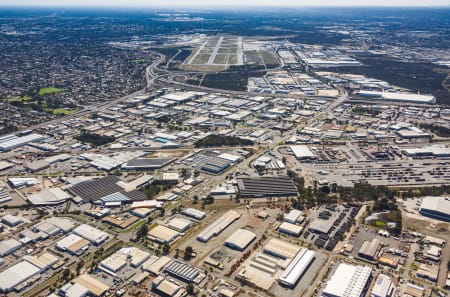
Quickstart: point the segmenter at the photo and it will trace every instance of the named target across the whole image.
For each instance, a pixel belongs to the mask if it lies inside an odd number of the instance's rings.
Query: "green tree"
[[[192,259],[193,255],[193,250],[192,246],[188,246],[185,248],[184,255],[184,260],[188,260],[187,261]]]
[[[162,254],[164,255],[168,255],[170,251],[170,245],[168,243],[164,243],[162,247]]]

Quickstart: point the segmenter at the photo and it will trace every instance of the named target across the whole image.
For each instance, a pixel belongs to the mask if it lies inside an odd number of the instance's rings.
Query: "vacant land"
[[[66,89],[54,87],[44,87],[39,90],[38,94],[41,96],[52,94],[60,93],[66,91]]]

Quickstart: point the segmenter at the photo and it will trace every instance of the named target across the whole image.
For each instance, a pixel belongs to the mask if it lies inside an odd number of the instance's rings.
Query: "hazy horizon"
[[[55,0],[43,0],[38,2],[31,0],[18,0],[14,1],[8,0],[0,0],[0,6],[21,7],[111,7],[124,8],[128,7],[132,8],[145,7],[150,8],[154,7],[169,8],[186,8],[193,7],[197,8],[202,7],[214,8],[245,7],[340,7],[431,7],[441,7],[443,6],[450,7],[448,0],[432,0],[428,1],[418,0],[376,0],[363,2],[356,0],[324,0],[319,3],[314,0],[303,0],[300,5],[297,1],[287,0],[272,1],[264,0],[248,0],[244,1],[240,0],[230,0],[225,4],[213,4],[209,1],[203,0],[195,0],[187,2],[180,0],[168,0],[164,1],[158,0],[150,2],[143,0],[131,0],[127,1],[121,0],[71,0],[62,2]]]

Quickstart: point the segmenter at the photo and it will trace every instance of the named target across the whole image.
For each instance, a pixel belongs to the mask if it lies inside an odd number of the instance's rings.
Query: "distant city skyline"
[[[276,1],[262,0],[230,0],[216,4],[206,0],[192,0],[188,1],[184,0],[121,0],[70,0],[66,1],[50,0],[43,0],[39,1],[33,0],[0,0],[0,5],[11,6],[75,6],[94,7],[98,6],[107,7],[196,7],[200,6],[211,7],[248,6],[278,6],[276,7],[288,6],[303,7],[301,6],[330,7],[340,6],[345,7],[351,6],[364,7],[384,6],[391,7],[401,6],[414,7],[450,6],[449,0],[431,0],[427,1],[419,0],[374,0],[370,1],[350,0],[324,0],[320,1],[310,0],[295,1],[291,0],[280,0]]]

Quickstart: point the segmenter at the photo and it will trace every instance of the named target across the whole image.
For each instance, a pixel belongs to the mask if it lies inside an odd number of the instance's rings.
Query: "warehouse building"
[[[0,161],[0,172],[4,170],[9,169],[14,167],[14,164],[6,161]]]
[[[153,275],[156,276],[160,274],[160,272],[163,268],[165,266],[172,261],[172,259],[166,256],[159,257],[155,256],[151,256],[149,259],[142,264],[142,269],[149,272]]]
[[[68,252],[71,254],[76,255],[80,255],[89,248],[89,241],[75,234],[69,234],[69,235],[60,240],[56,243],[56,248],[60,250]]]
[[[218,235],[219,234],[232,223],[236,220],[240,218],[240,213],[237,212],[232,210],[230,210],[227,212],[218,219],[211,224],[206,227],[197,237],[198,240],[202,242],[207,242],[213,237]]]
[[[244,229],[237,229],[231,236],[226,239],[225,244],[227,246],[231,248],[236,250],[241,251],[245,250],[250,244],[250,243],[256,239],[256,234],[248,230]]]
[[[81,202],[86,202],[90,201],[96,203],[100,203],[105,204],[109,202],[120,202],[120,204],[125,204],[147,199],[146,195],[142,191],[135,190],[127,192],[119,185],[121,181],[118,177],[111,175],[105,177],[81,182],[76,184],[67,190],[74,196],[79,197]]]
[[[308,229],[310,232],[321,234],[328,234],[330,231],[333,225],[334,221],[331,219],[326,220],[324,219],[316,218],[318,219],[313,220],[309,226]]]
[[[15,287],[25,283],[28,280],[34,276],[40,273],[40,269],[36,266],[27,261],[22,261],[12,266],[0,273],[0,292],[7,293],[13,291]]]
[[[445,158],[450,157],[450,149],[443,146],[433,145],[428,146],[419,148],[406,148],[402,151],[409,156],[414,158],[421,157],[428,157]]]
[[[89,290],[83,286],[79,284],[75,283],[71,283],[69,282],[58,289],[58,295],[55,296],[72,297],[83,297],[88,296],[89,292]]]
[[[298,253],[281,275],[278,280],[280,284],[293,288],[304,274],[314,260],[315,258],[315,253],[312,251],[305,248]]]
[[[84,238],[89,241],[93,244],[96,245],[100,245],[104,242],[109,238],[109,235],[105,232],[86,224],[84,224],[79,226],[73,230],[73,233],[78,235]]]
[[[417,277],[419,277],[430,280],[430,281],[435,282],[438,280],[438,276],[440,268],[439,265],[433,264],[429,264],[421,263],[416,273]]]
[[[25,187],[36,185],[38,183],[38,179],[33,177],[17,177],[13,178],[8,178],[7,183],[14,189],[19,189]]]
[[[17,226],[23,222],[24,221],[20,218],[16,216],[10,214],[6,214],[8,215],[3,216],[1,220],[2,223],[10,227],[13,227]]]
[[[450,223],[450,197],[436,197],[428,196],[423,198],[420,209],[420,213],[421,215],[445,221]]]
[[[180,234],[176,231],[170,228],[160,225],[159,225],[149,231],[147,235],[148,238],[156,242],[161,243],[170,243],[176,239]]]
[[[275,238],[271,238],[265,245],[263,251],[268,254],[283,259],[292,259],[297,255],[300,250],[300,247],[296,245],[286,242]]]
[[[130,211],[131,214],[135,216],[140,218],[144,218],[151,214],[151,213],[155,211],[155,209],[147,208],[135,208]]]
[[[44,160],[38,160],[30,162],[24,164],[24,168],[28,171],[34,173],[44,170],[50,167],[50,163]]]
[[[191,224],[192,223],[188,220],[180,218],[172,218],[168,223],[168,227],[181,233],[185,232],[186,230],[190,228]]]
[[[352,265],[344,263],[340,263],[327,283],[325,288],[323,292],[323,297],[345,297],[349,296],[356,297],[362,297],[366,295],[367,288],[370,283],[370,279],[372,271],[372,268],[365,266],[360,266]]]
[[[297,160],[312,160],[317,159],[317,156],[312,152],[308,146],[304,145],[292,145],[294,146],[290,146],[290,148]]]
[[[199,284],[206,276],[197,268],[180,261],[176,260],[172,260],[169,264],[164,267],[164,272],[176,277],[185,282]]]
[[[72,197],[71,195],[64,191],[60,188],[48,188],[50,189],[45,189],[39,192],[37,192],[27,197],[28,201],[35,206],[56,205],[60,204],[65,202]]]
[[[101,296],[107,291],[111,288],[109,286],[101,281],[88,274],[83,274],[74,279],[73,278],[73,283],[80,285],[86,288],[87,288],[91,295],[96,296]]]
[[[150,209],[161,208],[163,204],[162,202],[155,200],[144,200],[140,201],[134,201],[131,205],[130,209],[145,208]]]
[[[278,229],[278,231],[281,233],[296,237],[300,236],[301,233],[303,229],[303,227],[290,223],[286,222],[282,222]]]
[[[24,288],[28,286],[33,282],[32,278],[42,273],[47,270],[53,265],[58,262],[58,258],[52,254],[48,253],[44,253],[37,257],[35,256],[25,256],[22,261],[14,265],[9,267],[5,270],[0,273],[0,292],[7,293],[13,291],[13,290],[19,292]]]
[[[18,250],[22,247],[22,243],[14,239],[8,239],[0,242],[0,256],[3,257],[7,256],[13,253]]]
[[[160,169],[170,164],[176,160],[175,158],[139,158],[132,160],[123,165],[122,168],[126,170],[146,170],[148,171],[153,170]]]
[[[371,292],[370,297],[391,297],[394,295],[395,287],[390,277],[386,275],[382,274],[379,274],[376,280]]]
[[[246,198],[252,198],[275,197],[281,197],[298,196],[298,191],[295,185],[292,181],[288,176],[275,176],[273,177],[247,178],[241,178],[237,180],[238,187],[241,197]]]
[[[200,220],[204,219],[206,217],[206,213],[202,211],[192,208],[183,209],[181,213],[189,217],[191,217],[195,219]]]
[[[390,92],[380,91],[374,91],[362,90],[355,93],[357,96],[372,99],[381,100],[379,101],[405,102],[425,104],[431,104],[435,103],[436,99],[433,95],[427,95],[411,93]]]
[[[126,247],[128,248],[123,248],[118,251],[112,255],[105,259],[100,262],[99,268],[112,275],[115,276],[115,274],[127,265],[129,260],[131,267],[137,268],[141,265],[150,257],[149,253],[134,247]]]
[[[34,134],[23,135],[25,136],[20,137],[13,134],[5,135],[0,137],[0,151],[4,152],[9,151],[27,144],[33,142],[39,142],[45,140],[44,136],[37,134],[32,133]]]
[[[295,209],[292,209],[288,214],[284,216],[284,221],[289,223],[294,224],[298,222],[300,223],[303,222],[304,218],[303,217],[303,212],[299,210]]]
[[[185,291],[184,287],[174,281],[171,281],[164,278],[164,276],[159,276],[153,280],[152,283],[152,290],[162,296],[169,297],[182,297],[187,295],[186,291]]]
[[[359,251],[358,252],[358,256],[372,261],[375,260],[381,247],[380,242],[378,239],[375,238],[370,241],[364,241]]]

